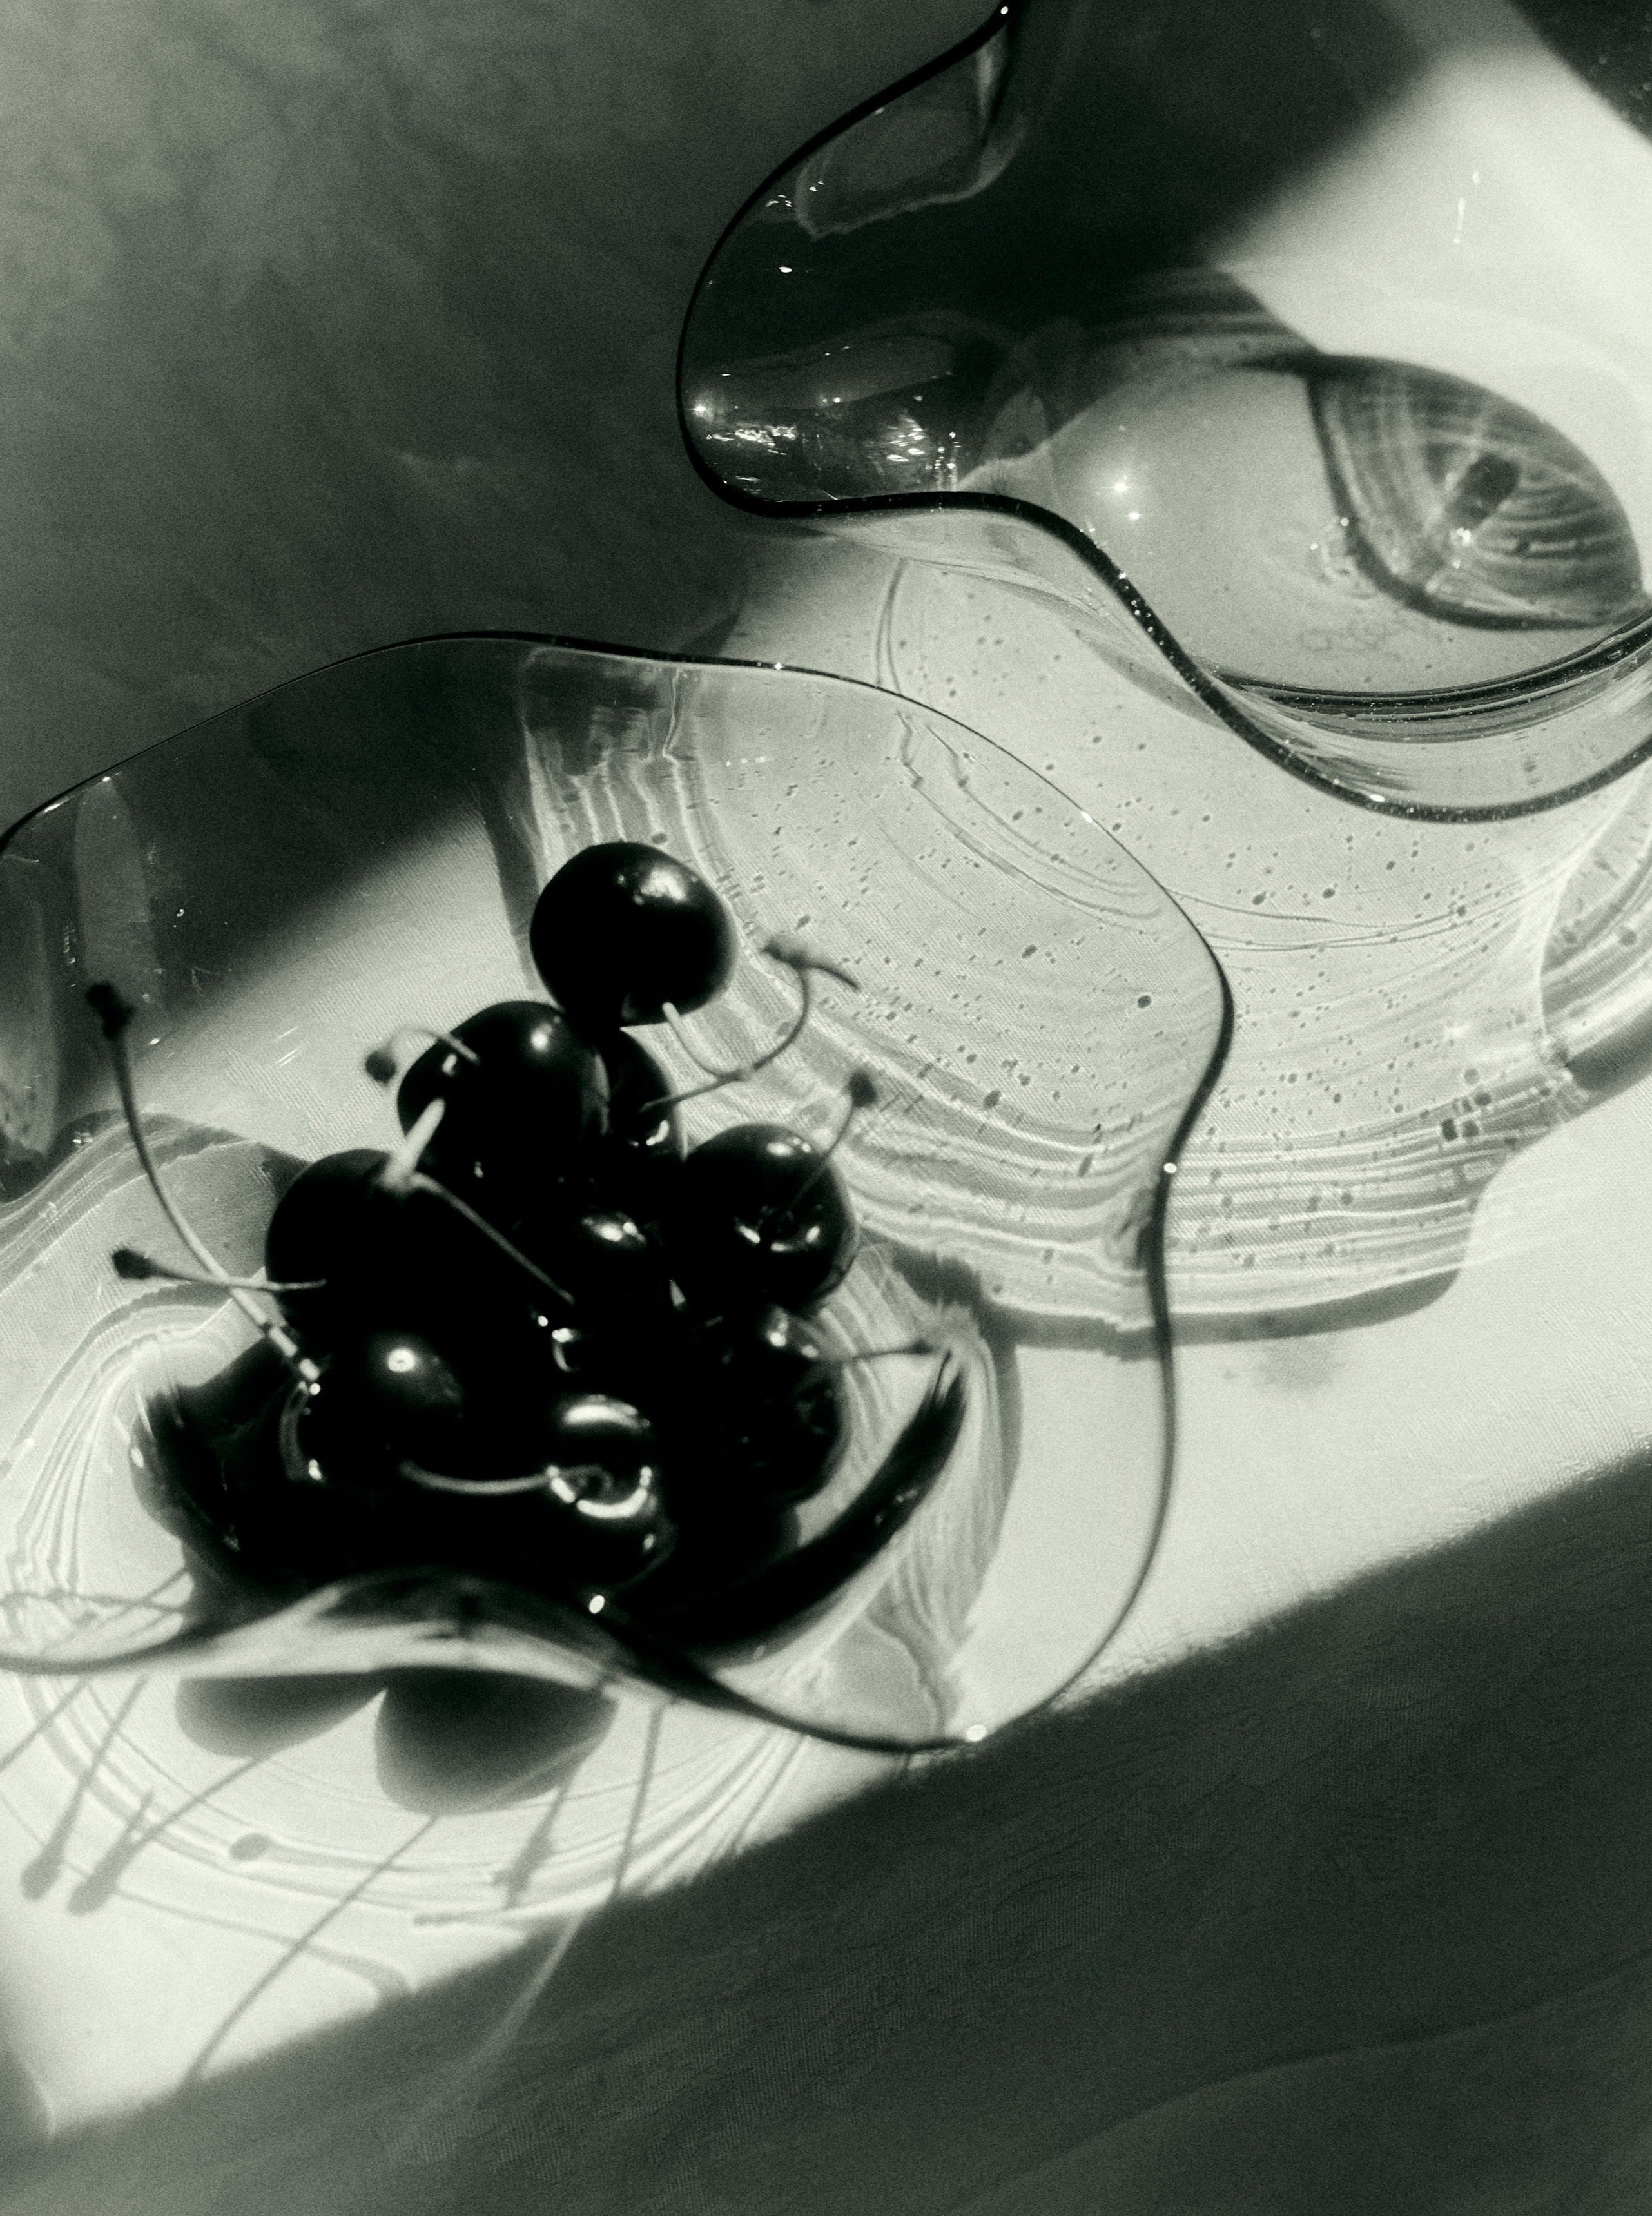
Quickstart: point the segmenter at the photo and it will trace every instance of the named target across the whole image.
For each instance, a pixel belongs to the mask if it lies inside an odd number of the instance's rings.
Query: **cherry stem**
[[[379,1171],[378,1179],[382,1189],[399,1196],[415,1191],[435,1197],[487,1238],[498,1250],[567,1307],[574,1306],[571,1296],[486,1219],[439,1180],[419,1170],[416,1165],[443,1119],[447,1103],[439,1097],[428,1103]]]
[[[574,1305],[572,1296],[482,1216],[439,1180],[420,1172],[410,1178],[410,1189],[435,1197],[488,1239],[505,1256],[570,1308]]]
[[[699,1051],[677,1007],[671,1001],[663,1004],[663,1014],[679,1045],[694,1066],[706,1073],[708,1081],[648,1104],[643,1112],[666,1111],[733,1083],[748,1080],[787,1051],[808,1025],[812,1007],[811,973],[826,975],[858,991],[858,981],[841,967],[809,955],[803,948],[776,938],[767,942],[760,951],[792,971],[799,990],[799,1006],[788,1028],[779,1041],[758,1056],[738,1065],[725,1067],[711,1062]]]
[[[170,1223],[213,1283],[221,1288],[302,1379],[312,1382],[320,1374],[288,1333],[258,1308],[243,1283],[231,1277],[173,1199],[161,1178],[145,1137],[135,1096],[126,1034],[134,1012],[111,982],[102,982],[88,988],[86,998],[101,1022],[126,1123],[143,1173]]]
[[[838,1128],[811,1173],[786,1204],[784,1212],[789,1215],[827,1172],[832,1157],[844,1141],[859,1114],[877,1104],[876,1086],[869,1073],[860,1068],[852,1074],[847,1084],[847,1104]]]
[[[934,1357],[941,1351],[932,1342],[921,1339],[904,1344],[859,1351],[842,1357],[821,1357],[816,1365],[817,1369],[839,1370],[858,1363],[897,1357]]]
[[[367,1074],[376,1082],[388,1086],[397,1077],[398,1043],[410,1037],[421,1037],[446,1047],[451,1052],[476,1066],[481,1058],[470,1047],[450,1032],[424,1025],[410,1024],[398,1026],[385,1039],[363,1059]]]
[[[600,1478],[607,1474],[600,1464],[555,1466],[527,1475],[490,1480],[460,1479],[433,1472],[409,1460],[399,1464],[400,1474],[423,1488],[458,1495],[486,1498],[510,1497],[548,1489],[553,1476],[572,1479],[586,1477]]]
[[[219,1287],[234,1287],[246,1291],[275,1296],[324,1290],[326,1279],[272,1282],[263,1277],[216,1277],[166,1264],[128,1246],[115,1248],[109,1257],[118,1276],[129,1281],[158,1278],[174,1282]]]
[[[430,1101],[404,1136],[396,1149],[387,1156],[377,1179],[385,1190],[401,1195],[408,1192],[415,1180],[418,1162],[442,1120],[446,1111],[446,1102],[439,1098]]]

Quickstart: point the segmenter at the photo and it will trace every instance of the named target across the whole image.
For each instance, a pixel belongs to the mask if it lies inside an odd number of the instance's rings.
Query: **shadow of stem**
[[[1404,2205],[1420,2144],[1455,2175],[1490,2163],[1543,2056],[1570,2089],[1564,2114],[1544,2114],[1552,2160],[1594,2161],[1592,2085],[1621,2079],[1626,2041],[1643,2039],[1652,1991],[1633,1987],[1597,2052],[1568,2056],[1550,2017],[1518,2017],[1630,1965],[1652,1942],[1652,1490],[1639,1463],[1301,1609],[1229,1645],[841,1806],[685,1888],[619,1904],[581,1929],[548,1994],[524,1994],[519,1961],[493,1965],[41,2156],[8,2209],[270,2210],[539,2209],[551,2174],[559,2209],[665,2216],[693,2191],[743,2211],[1031,2209],[1015,2184],[1083,2147],[1093,2169],[1125,2120],[1195,2090],[1336,2051],[1434,2039],[1507,2017],[1449,2117],[1430,2111],[1427,2072],[1413,2073],[1390,2113],[1394,2081],[1353,2062],[1328,2083],[1378,2088],[1341,2116],[1356,2152],[1342,2206],[1372,2212]],[[505,2019],[514,2026],[460,2112],[446,2101],[455,2053],[477,2052]],[[1323,2207],[1253,2149],[1276,2210],[1316,2216]],[[429,2117],[416,2155],[380,2164],[384,2148],[407,2146],[409,2117]],[[1164,2207],[1142,2171],[1119,2209]],[[1091,2207],[1069,2176],[1051,2207]],[[1287,2138],[1301,2123],[1288,2102],[1274,2116]]]

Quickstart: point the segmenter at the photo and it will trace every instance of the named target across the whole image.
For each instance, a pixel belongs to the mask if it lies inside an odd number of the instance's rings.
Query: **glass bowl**
[[[233,1680],[480,1670],[588,1690],[624,1682],[880,1750],[970,1742],[1053,1698],[1088,1665],[1131,1606],[1162,1530],[1174,1431],[1162,1247],[1176,1151],[1214,1076],[1227,1035],[1222,975],[1187,919],[1085,810],[959,724],[861,685],[769,668],[669,661],[529,638],[465,636],[386,648],[305,678],[154,748],[31,816],[0,853],[0,1326],[9,1355],[3,1406],[5,1668]],[[612,837],[653,841],[699,867],[730,905],[744,951],[728,996],[696,1021],[718,1056],[743,1061],[783,1026],[788,995],[755,950],[785,932],[853,974],[859,990],[828,987],[798,1047],[753,1080],[685,1108],[690,1142],[737,1121],[828,1128],[849,1068],[869,1068],[882,1096],[839,1156],[862,1230],[859,1258],[821,1327],[845,1351],[922,1336],[933,1357],[854,1365],[850,1443],[786,1564],[712,1622],[668,1637],[618,1600],[601,1614],[425,1560],[276,1597],[235,1579],[182,1517],[165,1441],[180,1393],[225,1371],[255,1341],[252,1326],[213,1287],[118,1277],[112,1250],[175,1251],[122,1120],[88,987],[110,982],[137,1010],[130,1034],[139,1111],[167,1185],[228,1267],[256,1271],[273,1203],[304,1160],[394,1139],[394,1120],[362,1055],[403,1023],[448,1027],[485,1002],[539,994],[526,933],[537,891],[569,854]],[[646,1037],[676,1081],[694,1074],[669,1035]]]
[[[1508,1166],[1643,1075],[1652,1041],[1652,797],[1644,552],[1652,535],[1652,370],[1622,312],[1640,264],[1624,212],[1652,206],[1652,151],[1511,15],[1488,45],[1471,10],[1399,11],[1353,55],[1352,19],[1316,27],[1265,12],[1191,67],[1170,46],[1174,10],[1130,34],[1091,0],[1016,0],[956,51],[821,135],[752,196],[709,262],[684,328],[680,399],[690,452],[721,495],[777,522],[724,649],[842,672],[938,705],[1052,779],[1172,892],[1224,964],[1238,1013],[1222,1085],[1186,1151],[1170,1243],[1178,1327],[1188,1338],[1314,1333],[1436,1300],[1464,1265],[1483,1196]],[[1587,224],[1600,250],[1587,264],[1555,247]]]
[[[1128,30],[1100,0],[1014,0],[961,46],[827,131],[754,193],[704,273],[682,335],[680,400],[691,452],[720,492],[760,511],[804,518],[930,509],[1032,521],[1078,559],[1098,625],[1144,634],[1186,693],[1274,763],[1361,806],[1439,822],[1532,812],[1607,782],[1652,746],[1652,606],[1642,581],[1652,528],[1652,360],[1643,343],[1638,240],[1652,212],[1652,151],[1508,10],[1354,10],[1304,33],[1288,9],[1193,31],[1170,9]]]

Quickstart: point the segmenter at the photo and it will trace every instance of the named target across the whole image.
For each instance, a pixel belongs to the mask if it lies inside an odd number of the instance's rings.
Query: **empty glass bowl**
[[[1652,523],[1652,391],[1637,243],[1652,206],[1652,153],[1510,10],[1341,9],[1305,34],[1287,9],[1218,22],[1164,9],[1130,26],[1096,0],[1019,0],[956,52],[824,135],[757,191],[706,268],[683,335],[681,403],[693,452],[726,495],[766,510],[809,517],[928,508],[1032,520],[1082,560],[1091,598],[1149,636],[1187,693],[1279,765],[1365,806],[1445,821],[1534,810],[1610,780],[1652,745],[1652,607],[1642,576]]]
[[[1057,1695],[1103,1645],[1137,1591],[1162,1526],[1174,1426],[1162,1268],[1164,1209],[1177,1146],[1214,1074],[1226,1032],[1221,975],[1187,919],[1104,830],[1039,778],[944,717],[842,680],[490,637],[427,640],[367,655],[302,680],[142,754],[28,818],[0,851],[0,1306],[3,1666],[49,1673],[116,1670],[228,1677],[478,1668],[588,1687],[623,1679],[877,1747],[976,1739]],[[595,1615],[558,1596],[554,1572],[490,1581],[386,1548],[381,1570],[280,1596],[250,1586],[190,1535],[165,1443],[178,1393],[219,1373],[254,1341],[253,1326],[213,1287],[117,1276],[112,1250],[176,1251],[115,1105],[108,1050],[85,990],[108,982],[131,1003],[134,1089],[163,1179],[229,1269],[255,1273],[274,1201],[305,1159],[395,1140],[395,1120],[362,1056],[401,1024],[449,1027],[489,1001],[539,995],[526,932],[538,890],[568,855],[610,838],[651,841],[698,867],[727,902],[743,948],[729,994],[695,1020],[711,1052],[742,1062],[783,1026],[789,995],[756,950],[774,933],[801,939],[859,982],[825,987],[798,1046],[754,1078],[685,1106],[689,1142],[753,1119],[826,1132],[851,1068],[872,1071],[880,1094],[839,1155],[862,1230],[858,1260],[821,1319],[829,1345],[846,1351],[922,1338],[933,1354],[852,1366],[850,1441],[788,1560],[687,1636],[650,1633],[623,1599]],[[669,1033],[644,1034],[677,1082],[695,1075]]]

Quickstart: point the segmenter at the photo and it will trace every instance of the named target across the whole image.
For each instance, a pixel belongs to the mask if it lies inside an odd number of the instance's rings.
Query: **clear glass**
[[[1436,1298],[1463,1265],[1482,1197],[1507,1164],[1642,1074],[1649,1029],[1651,638],[1639,575],[1648,539],[1652,370],[1630,329],[1643,254],[1624,225],[1652,200],[1652,150],[1511,9],[1393,6],[1324,11],[1309,40],[1283,10],[1205,26],[1197,70],[1174,50],[1182,13],[1152,11],[1131,34],[1091,0],[1032,0],[999,10],[965,46],[827,132],[754,195],[709,262],[684,329],[681,399],[690,451],[724,496],[779,520],[724,649],[839,670],[943,707],[1052,778],[1174,893],[1224,964],[1238,1011],[1233,1055],[1191,1149],[1169,1230],[1178,1327],[1187,1335],[1313,1327]]]
[[[1222,976],[1187,918],[1104,829],[1038,776],[946,717],[854,684],[770,669],[662,661],[521,638],[420,641],[326,669],[140,755],[28,818],[0,853],[0,1332],[9,1353],[0,1420],[6,1667],[46,1673],[117,1671],[236,1679],[436,1671],[498,1671],[591,1694],[619,1681],[877,1747],[975,1739],[1056,1696],[1105,1644],[1140,1585],[1162,1525],[1174,1426],[1162,1279],[1163,1207],[1178,1145],[1217,1070],[1227,1031]],[[828,990],[798,1048],[749,1083],[689,1105],[689,1139],[752,1118],[826,1129],[850,1067],[868,1066],[883,1094],[841,1157],[863,1231],[860,1256],[823,1326],[845,1350],[925,1335],[946,1357],[854,1369],[851,1444],[804,1537],[895,1487],[890,1535],[782,1614],[755,1607],[747,1635],[691,1653],[518,1590],[413,1561],[274,1607],[206,1567],[176,1515],[157,1419],[178,1385],[213,1376],[250,1343],[251,1327],[212,1289],[117,1277],[111,1249],[170,1247],[122,1122],[86,986],[107,978],[133,1002],[136,1088],[165,1177],[227,1264],[255,1270],[273,1201],[301,1159],[390,1139],[394,1123],[361,1054],[400,1023],[450,1025],[487,1001],[537,992],[526,933],[537,890],[568,854],[612,836],[655,840],[701,870],[727,901],[747,954],[701,1031],[712,1052],[741,1060],[780,1027],[787,995],[752,951],[775,931],[797,934],[860,978],[860,991]],[[899,1444],[941,1387],[956,1396],[957,1423],[903,1469]],[[693,1075],[669,1037],[648,1034],[675,1080]]]
[[[1294,13],[1261,11],[1219,31],[1199,16],[1199,66],[1175,47],[1178,11],[1157,10],[1129,32],[1096,0],[1030,0],[1000,9],[968,46],[826,135],[754,194],[705,273],[683,335],[681,403],[691,451],[725,495],[767,512],[807,516],[937,508],[1028,518],[1066,543],[1209,710],[1279,764],[1365,805],[1436,821],[1537,811],[1616,777],[1652,745],[1652,607],[1642,579],[1652,539],[1652,363],[1641,338],[1640,241],[1652,212],[1652,151],[1507,8],[1328,9],[1307,39]]]
[[[1224,967],[1236,1007],[1232,1051],[1180,1160],[1166,1242],[1179,1376],[1178,1509],[1167,1551],[1109,1670],[1155,1665],[1644,1453],[1652,1423],[1642,1326],[1651,1296],[1652,803],[1644,606],[1652,364],[1641,339],[1652,148],[1508,7],[1120,11],[1077,0],[1031,0],[1000,13],[971,46],[822,136],[753,197],[711,260],[685,328],[681,395],[690,452],[721,494],[770,521],[724,651],[854,675],[943,709],[1052,779],[1174,894]]]

